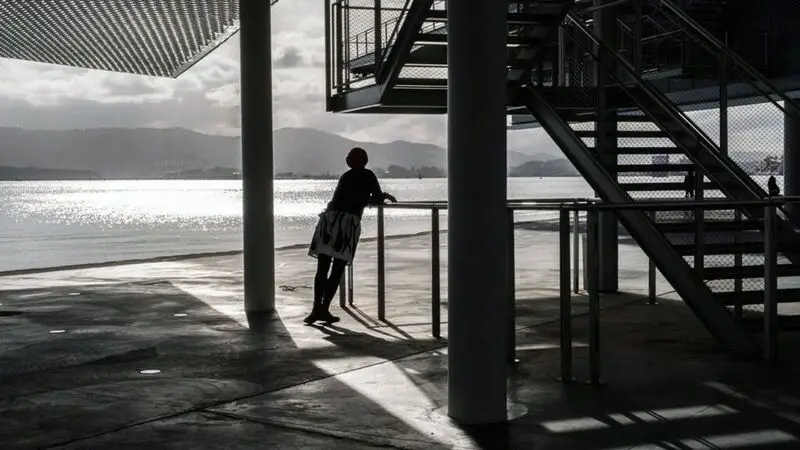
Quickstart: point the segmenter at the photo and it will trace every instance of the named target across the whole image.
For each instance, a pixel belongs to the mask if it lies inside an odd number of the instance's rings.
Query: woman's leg
[[[307,323],[312,323],[318,319],[319,314],[323,309],[322,307],[324,302],[325,294],[325,290],[327,287],[328,273],[331,266],[332,257],[320,253],[317,258],[317,269],[314,281],[314,302],[311,314],[304,320]]]
[[[331,304],[340,284],[347,262],[344,260],[338,259],[334,259],[330,275],[327,281],[321,312],[322,320],[329,322],[335,322],[340,319],[330,314],[329,309]]]

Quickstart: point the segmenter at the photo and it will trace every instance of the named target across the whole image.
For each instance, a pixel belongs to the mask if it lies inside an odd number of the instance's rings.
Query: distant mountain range
[[[172,176],[176,173],[200,173],[218,168],[240,169],[240,138],[205,134],[185,129],[111,128],[76,130],[30,130],[14,128],[0,128],[0,166],[6,166],[64,171],[85,171],[93,177],[114,178],[158,178]],[[275,173],[318,174],[338,174],[347,168],[344,161],[346,153],[351,147],[360,146],[369,151],[371,167],[385,169],[391,166],[406,167],[446,167],[446,150],[435,145],[402,141],[387,143],[359,142],[319,130],[306,128],[285,128],[274,131],[275,157]],[[509,168],[536,158],[516,152],[508,152]]]

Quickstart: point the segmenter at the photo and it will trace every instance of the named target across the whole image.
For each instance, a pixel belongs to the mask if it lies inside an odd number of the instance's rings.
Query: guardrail
[[[600,384],[600,332],[598,215],[600,211],[636,210],[652,214],[658,211],[692,210],[699,212],[761,206],[765,208],[764,244],[765,267],[764,334],[764,358],[771,363],[777,359],[778,338],[777,331],[777,236],[778,206],[800,201],[800,197],[776,197],[762,200],[745,201],[725,200],[656,200],[622,204],[611,204],[588,198],[525,199],[508,201],[509,225],[508,240],[510,249],[514,248],[515,213],[519,211],[550,211],[558,213],[560,310],[561,334],[561,378],[565,381],[572,380],[572,292],[579,293],[580,241],[581,211],[586,215],[586,243],[583,250],[585,257],[585,275],[584,286],[589,298],[589,349],[590,383]],[[431,275],[431,332],[434,337],[441,338],[440,223],[440,211],[447,210],[447,201],[420,201],[380,205],[377,210],[377,286],[378,320],[386,320],[385,265],[385,247],[384,210],[392,209],[430,210],[431,214]],[[347,284],[343,275],[340,293],[340,305],[354,304],[353,269],[350,265],[347,274]],[[514,252],[509,253],[508,301],[512,306],[516,302]],[[648,304],[654,304],[656,299],[656,268],[653,261],[649,259],[648,278]],[[515,361],[515,320],[512,313],[508,341],[508,361]]]

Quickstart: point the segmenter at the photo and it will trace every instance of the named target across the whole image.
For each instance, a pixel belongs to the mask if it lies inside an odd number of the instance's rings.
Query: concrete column
[[[784,122],[784,156],[783,160],[784,168],[784,182],[783,195],[788,196],[800,196],[800,122],[796,121],[790,115],[785,115]]]
[[[271,57],[271,31],[270,2],[259,0],[240,0],[240,61],[241,123],[243,210],[244,284],[245,310],[249,313],[268,313],[274,311],[275,305],[273,183],[272,96]]]
[[[448,197],[449,204],[448,333],[448,383],[449,415],[459,423],[474,424],[506,421],[507,340],[506,257],[507,214],[506,117],[507,78],[506,71],[506,1],[468,1],[456,0],[448,2]]]
[[[605,87],[612,83],[613,79],[598,65],[596,72],[599,100],[596,125],[597,137],[595,144],[598,159],[601,164],[612,177],[616,178],[617,157],[615,149],[618,145],[617,132],[617,121],[616,110],[609,110],[609,100]],[[609,211],[599,212],[599,256],[600,260],[599,277],[599,290],[606,293],[618,291],[618,226],[616,215]],[[616,36],[616,7],[610,6],[594,12],[593,22],[596,35],[613,49],[617,49]],[[600,0],[595,0],[594,5],[599,6],[604,2]]]

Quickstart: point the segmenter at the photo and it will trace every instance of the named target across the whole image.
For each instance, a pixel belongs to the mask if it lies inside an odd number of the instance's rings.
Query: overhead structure
[[[177,77],[241,29],[241,124],[243,192],[244,303],[247,314],[270,314],[275,308],[273,181],[273,166],[271,72],[271,8],[278,0],[1,0],[0,5],[0,57],[83,68],[159,77]]]
[[[0,4],[0,58],[6,58],[91,69],[163,77],[178,77],[238,31],[240,0],[74,0],[67,1],[39,0],[2,0]]]

